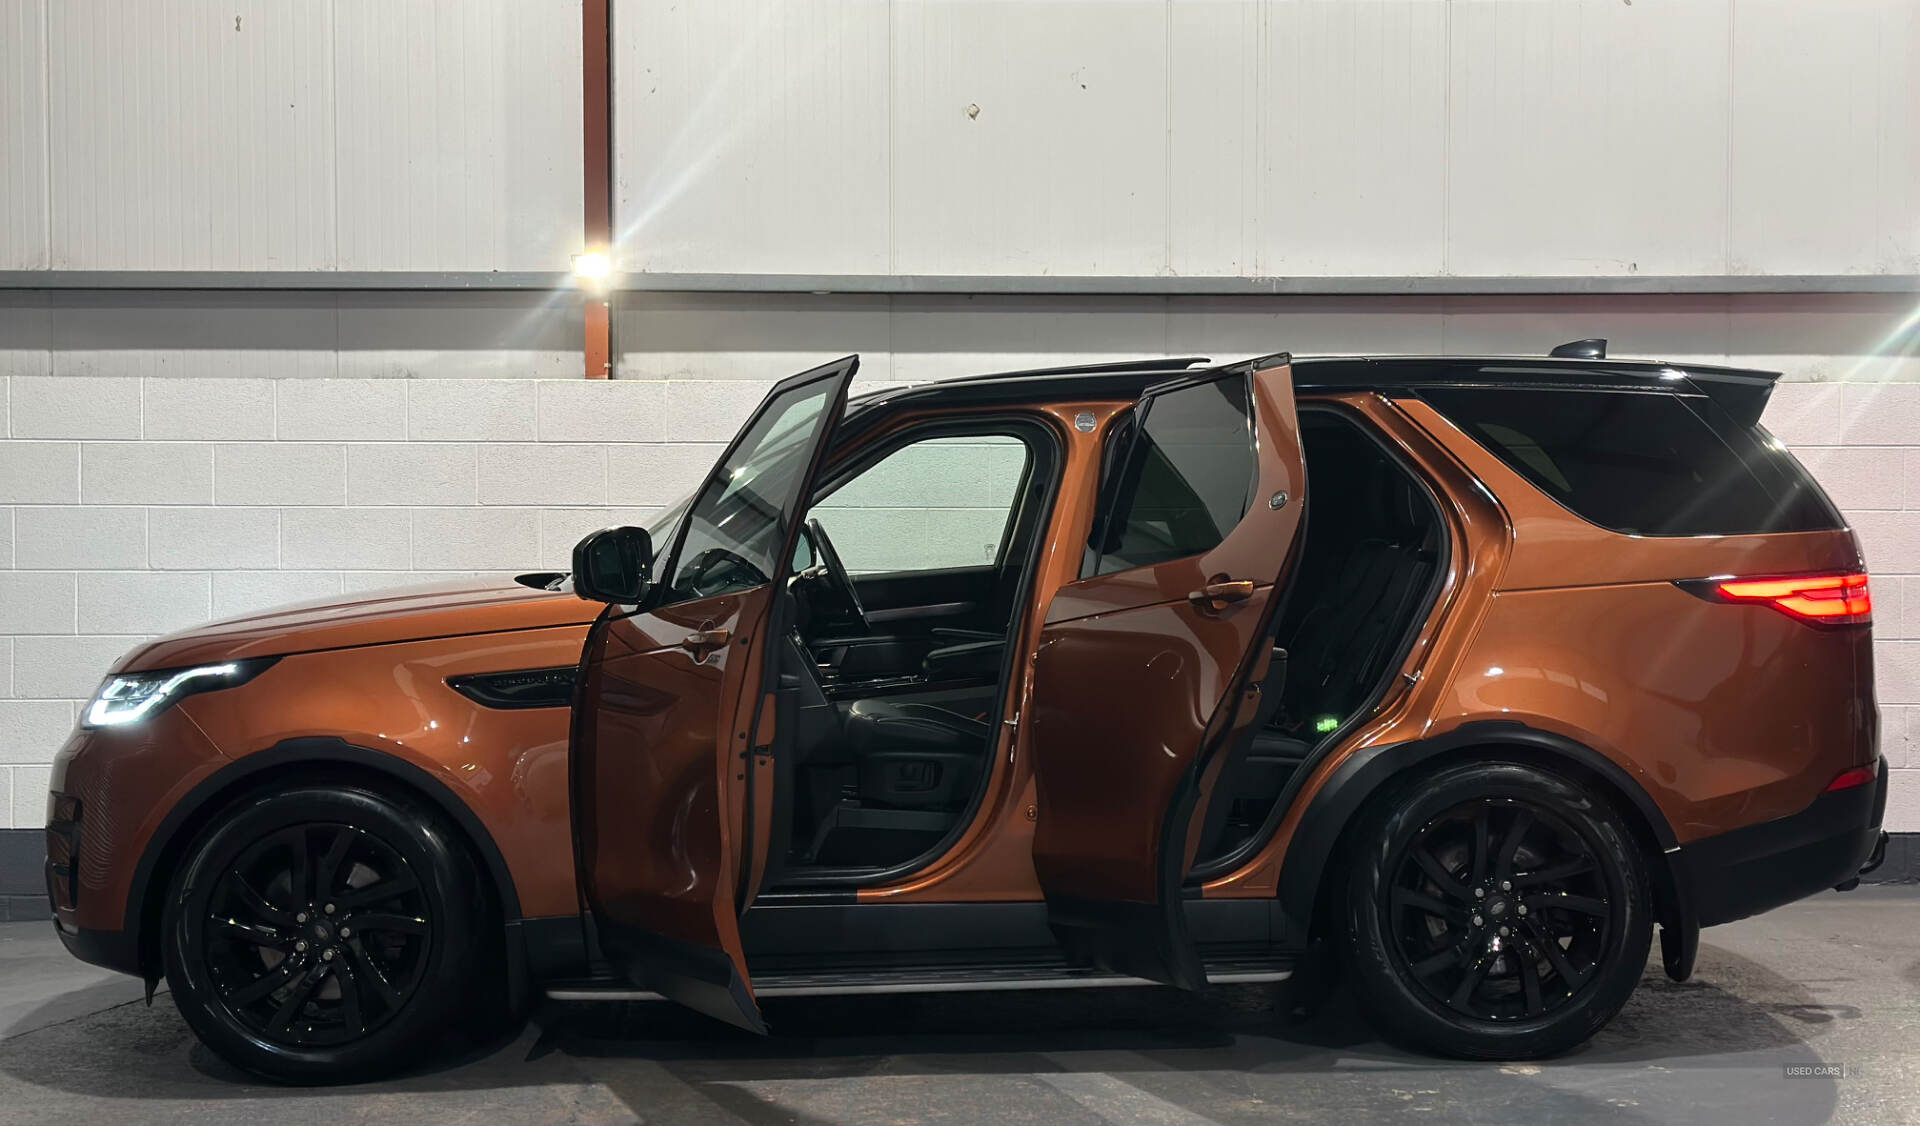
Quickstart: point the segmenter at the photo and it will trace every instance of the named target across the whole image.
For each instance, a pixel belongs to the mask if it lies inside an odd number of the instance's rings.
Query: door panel
[[[1215,758],[1253,714],[1277,597],[1298,538],[1304,475],[1288,364],[1280,357],[1231,369],[1251,382],[1255,477],[1244,513],[1215,545],[1192,554],[1082,579],[1062,588],[1050,606],[1034,659],[1030,735],[1038,795],[1033,857],[1057,936],[1072,954],[1097,965],[1193,989],[1205,983],[1181,905],[1181,887],[1192,853],[1190,830],[1217,770]],[[1152,431],[1155,406],[1168,395],[1220,378],[1210,377],[1148,392],[1139,409]]]
[[[830,433],[841,417],[858,358],[850,357],[778,383],[729,447],[683,516],[641,606],[608,606],[587,639],[574,709],[570,761],[576,858],[582,894],[605,953],[634,982],[728,1022],[765,1032],[741,949],[737,917],[756,892],[778,795],[764,792],[776,775],[749,746],[749,734],[771,735],[758,713],[772,686],[766,647],[786,614],[783,599],[801,516]]]
[[[681,646],[693,632],[740,631],[743,622],[757,620],[770,598],[770,587],[761,587],[597,623],[588,646],[599,654],[585,666],[578,708],[596,720],[579,726],[573,744],[576,840],[582,861],[582,882],[606,952],[626,976],[690,1007],[763,1032],[740,958],[735,887],[738,864],[735,818],[723,815],[722,764],[717,768],[716,748],[724,747],[741,697],[741,673],[748,663],[737,645],[723,645],[701,655]]]

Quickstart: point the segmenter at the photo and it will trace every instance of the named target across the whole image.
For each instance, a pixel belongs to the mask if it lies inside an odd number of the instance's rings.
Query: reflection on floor
[[[1871,888],[1828,895],[1706,934],[1697,979],[1674,986],[1652,969],[1627,1010],[1587,1048],[1565,1059],[1528,1065],[1466,1064],[1415,1057],[1380,1043],[1337,994],[1315,1018],[1287,1025],[1272,987],[1228,987],[1197,997],[1157,989],[770,1001],[766,1010],[777,1034],[761,1041],[663,1005],[583,1006],[553,1012],[513,1041],[481,1048],[441,1070],[359,1089],[276,1089],[235,1073],[196,1044],[164,995],[148,1010],[135,981],[85,968],[62,953],[47,924],[0,924],[0,1122],[85,1123],[112,1121],[275,1124],[332,1121],[855,1123],[877,1122],[1214,1123],[1372,1120],[1403,1116],[1430,1122],[1920,1122],[1920,889]],[[1846,1077],[1788,1075],[1789,1064],[1844,1064]]]

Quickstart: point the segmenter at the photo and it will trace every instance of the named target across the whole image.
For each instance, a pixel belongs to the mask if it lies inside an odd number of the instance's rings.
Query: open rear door
[[[737,916],[755,890],[744,881],[768,846],[764,814],[773,804],[745,792],[759,772],[746,760],[747,738],[761,699],[768,644],[804,507],[828,437],[842,415],[857,356],[787,378],[775,386],[727,450],[659,551],[651,588],[640,606],[611,606],[594,625],[584,648],[570,744],[573,828],[579,883],[605,955],[636,984],[741,1027],[765,1031],[742,955]]]
[[[1151,388],[1110,437],[1100,495],[1080,580],[1060,588],[1049,608],[1035,657],[1029,725],[1038,796],[1033,855],[1054,931],[1071,956],[1083,962],[1187,988],[1204,985],[1204,973],[1186,925],[1180,889],[1191,862],[1190,832],[1226,750],[1256,712],[1273,619],[1300,530],[1304,469],[1287,356],[1283,353]]]

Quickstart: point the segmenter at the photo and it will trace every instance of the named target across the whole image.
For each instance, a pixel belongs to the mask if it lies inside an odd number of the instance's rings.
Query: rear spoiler
[[[1686,374],[1688,382],[1741,424],[1750,427],[1758,424],[1775,385],[1782,373],[1757,370],[1720,367],[1676,366]]]

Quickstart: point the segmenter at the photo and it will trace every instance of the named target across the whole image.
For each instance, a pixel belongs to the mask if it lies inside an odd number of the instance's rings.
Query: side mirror
[[[574,547],[572,575],[574,592],[584,600],[618,604],[635,604],[643,599],[648,589],[653,551],[649,533],[643,528],[623,526],[600,530],[585,537]]]

